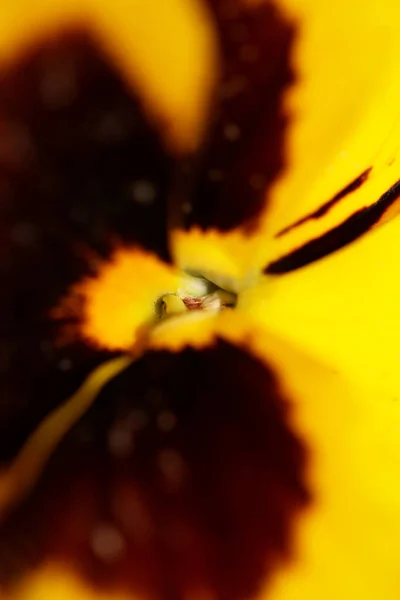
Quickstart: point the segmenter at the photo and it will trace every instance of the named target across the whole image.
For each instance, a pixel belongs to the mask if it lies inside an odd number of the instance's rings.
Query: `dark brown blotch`
[[[294,28],[270,1],[251,8],[238,0],[206,0],[214,20],[220,46],[221,59],[221,75],[218,83],[208,138],[196,163],[187,167],[194,185],[192,195],[179,206],[181,222],[187,226],[198,225],[204,228],[215,227],[225,231],[243,224],[250,230],[256,226],[259,215],[267,206],[269,188],[285,166],[285,131],[289,120],[283,106],[284,93],[294,79],[291,67],[291,53],[294,36]]]
[[[88,583],[104,590],[124,589],[143,599],[178,600],[208,592],[217,600],[239,600],[255,596],[279,562],[291,557],[293,525],[300,510],[310,498],[303,481],[306,453],[303,443],[289,428],[288,406],[270,369],[242,350],[221,341],[212,348],[202,351],[187,349],[178,355],[165,352],[150,352],[106,387],[89,413],[71,432],[56,452],[32,495],[0,529],[0,581],[9,584],[30,569],[52,558],[79,573]]]
[[[84,275],[96,273],[98,257],[108,257],[117,241],[126,244],[138,244],[167,260],[167,203],[179,164],[163,150],[160,134],[146,119],[138,96],[124,84],[117,70],[108,60],[94,40],[84,33],[75,31],[45,40],[25,53],[0,76],[0,404],[0,460],[11,456],[24,436],[48,410],[69,395],[96,361],[105,357],[82,344],[61,349],[56,344],[58,333],[57,326],[49,321],[49,312],[72,285]]]

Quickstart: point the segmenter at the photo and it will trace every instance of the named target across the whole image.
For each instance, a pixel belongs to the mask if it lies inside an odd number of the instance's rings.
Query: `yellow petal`
[[[399,404],[390,401],[384,393],[378,400],[369,395],[367,386],[355,387],[338,372],[298,351],[267,330],[259,329],[256,336],[250,335],[254,324],[241,318],[232,319],[226,312],[219,321],[220,335],[230,340],[239,339],[247,332],[246,343],[258,357],[273,367],[291,400],[291,423],[307,442],[309,457],[307,480],[313,494],[309,509],[297,521],[293,559],[283,566],[256,597],[260,600],[301,600],[305,598],[352,599],[360,597],[372,600],[381,597],[389,600],[397,598],[400,587],[398,572],[398,554],[400,547],[400,490],[397,484],[400,455],[397,433],[400,419]],[[66,590],[73,590],[78,599],[103,598],[64,567],[49,564],[36,571],[19,585],[13,598],[30,600],[54,591],[63,599]],[[178,335],[183,343],[187,334],[183,325]],[[165,336],[164,342],[154,340],[155,345],[167,343]],[[207,329],[212,329],[210,316]]]
[[[149,2],[122,0],[73,0],[67,3],[60,0],[38,0],[33,3],[28,0],[5,0],[0,7],[0,62],[4,65],[15,59],[24,50],[28,49],[37,42],[68,29],[84,29],[95,35],[123,73],[128,83],[140,91],[146,109],[162,130],[166,141],[173,150],[185,151],[192,150],[197,144],[203,132],[204,122],[208,108],[209,96],[216,70],[216,51],[213,31],[204,4],[197,0],[178,0]]]
[[[283,567],[257,597],[261,600],[296,600],[320,598],[352,600],[361,597],[372,600],[378,597],[395,600],[400,590],[400,578],[398,574],[398,556],[400,549],[400,486],[397,481],[400,464],[400,445],[398,441],[398,431],[400,424],[400,405],[385,388],[378,389],[361,379],[357,383],[326,362],[315,358],[285,341],[271,330],[259,326],[254,336],[254,324],[239,316],[235,319],[225,312],[218,321],[221,334],[229,339],[246,339],[246,343],[253,353],[273,368],[293,406],[291,424],[306,443],[309,454],[307,481],[312,497],[308,510],[298,518],[294,547],[294,558]]]
[[[254,316],[284,337],[304,349],[327,361],[356,382],[364,381],[380,390],[386,390],[396,396],[400,385],[398,338],[400,330],[399,304],[400,300],[400,286],[397,274],[400,257],[400,223],[395,219],[351,245],[313,264],[283,276],[269,276],[263,285],[241,295],[242,307],[246,307]]]
[[[321,500],[299,526],[298,561],[293,570],[281,573],[271,597],[275,599],[296,600],[303,598],[398,598],[400,586],[398,564],[400,529],[400,490],[398,475],[400,464],[399,424],[400,356],[399,349],[400,321],[399,313],[400,287],[398,275],[400,223],[395,219],[346,248],[316,263],[282,277],[269,277],[264,285],[241,296],[241,306],[297,350],[314,357],[315,365],[299,358],[293,363],[288,355],[275,350],[271,359],[282,373],[292,391],[291,396],[299,398],[296,404],[299,430],[306,436],[315,459],[314,468],[311,472],[312,488]],[[319,362],[326,366],[322,371]]]
[[[314,498],[308,511],[299,518],[295,548],[295,560],[279,572],[271,588],[267,588],[259,599],[288,600],[317,599],[321,598],[351,600],[355,598],[395,600],[400,592],[400,579],[398,571],[398,558],[400,547],[400,488],[398,477],[400,462],[400,446],[398,442],[398,430],[400,423],[400,406],[383,390],[379,395],[361,381],[358,386],[353,385],[336,370],[296,350],[270,333],[268,340],[261,352],[266,353],[292,400],[294,429],[307,440],[310,456],[308,482]]]
[[[292,58],[295,81],[287,93],[287,107],[290,117],[286,133],[286,164],[271,193],[262,228],[263,234],[261,254],[275,258],[337,224],[361,207],[371,205],[400,178],[400,164],[397,159],[400,143],[399,109],[400,37],[399,4],[393,0],[386,0],[378,5],[374,0],[348,2],[341,0],[334,5],[312,0],[282,0],[278,5],[296,25],[296,34]],[[275,240],[276,234],[313,213],[332,199],[369,169],[369,175],[358,189],[346,194],[321,215],[309,219],[303,224]]]
[[[310,0],[283,0],[277,4],[285,21],[293,26],[295,33],[290,56],[294,82],[286,88],[286,109],[289,117],[285,126],[285,152],[283,169],[267,191],[265,211],[259,221],[257,235],[252,237],[244,228],[218,236],[216,231],[201,233],[195,229],[188,234],[179,232],[174,236],[173,247],[179,262],[209,263],[209,269],[218,269],[229,277],[236,270],[243,282],[250,281],[257,270],[313,239],[319,238],[360,210],[370,207],[379,200],[386,206],[372,224],[386,220],[398,212],[398,187],[392,188],[400,178],[400,164],[396,158],[400,147],[400,120],[398,79],[400,59],[399,10],[396,2],[389,0],[378,6],[373,0],[352,2],[350,8],[344,0],[334,7]],[[250,10],[257,10],[262,2],[245,1]],[[381,197],[390,189],[390,199]]]

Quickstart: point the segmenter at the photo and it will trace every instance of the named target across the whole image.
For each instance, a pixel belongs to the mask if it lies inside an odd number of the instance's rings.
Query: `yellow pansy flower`
[[[0,6],[0,171],[1,242],[0,449],[0,596],[10,600],[60,599],[181,600],[299,600],[305,598],[397,598],[399,593],[400,507],[400,411],[398,243],[399,154],[400,40],[399,10],[394,0],[325,3],[312,0],[122,0],[3,0]]]

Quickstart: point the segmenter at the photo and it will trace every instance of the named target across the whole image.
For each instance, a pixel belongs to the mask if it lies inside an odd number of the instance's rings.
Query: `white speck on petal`
[[[182,212],[185,214],[189,214],[191,213],[193,209],[192,205],[188,202],[184,202],[181,207]]]
[[[252,188],[256,190],[261,190],[265,185],[266,181],[264,176],[260,173],[255,173],[253,174],[252,174],[249,180],[249,183]]]
[[[115,456],[119,458],[124,458],[130,456],[133,450],[134,446],[134,439],[133,434],[130,428],[126,426],[127,425],[123,423],[114,425],[108,434],[108,446],[111,453]]]
[[[241,132],[240,128],[235,124],[233,123],[229,123],[231,124],[227,124],[224,128],[224,135],[227,140],[232,142],[236,141],[240,138]]]
[[[73,365],[73,364],[70,358],[65,357],[60,360],[58,364],[58,368],[62,371],[67,371],[71,369]]]
[[[248,63],[253,62],[257,60],[259,56],[259,51],[257,47],[255,45],[247,44],[248,45],[243,45],[240,50],[240,56],[241,60]]]
[[[10,237],[13,242],[21,246],[29,246],[33,244],[37,241],[37,233],[34,225],[28,222],[21,222],[23,221],[17,223],[11,228]]]
[[[144,180],[137,180],[132,184],[131,189],[132,194],[134,201],[141,205],[146,206],[151,205],[154,201],[156,197],[156,189],[154,185],[150,181]]]
[[[176,451],[172,449],[166,449],[161,451],[158,457],[158,465],[161,472],[168,483],[174,486],[178,486],[182,484],[185,476],[185,464],[181,455]]]
[[[221,169],[213,168],[208,171],[208,179],[211,181],[215,182],[219,182],[223,181],[224,177],[223,173]]]
[[[176,416],[172,412],[168,411],[163,411],[158,414],[157,419],[157,425],[160,431],[165,432],[170,432],[175,426],[177,422]]]
[[[91,540],[91,547],[94,554],[100,559],[108,563],[117,561],[123,555],[126,546],[125,541],[120,531],[116,527],[111,524],[105,523],[101,523],[93,530]]]
[[[65,108],[71,105],[75,100],[77,93],[77,85],[76,74],[73,67],[64,63],[62,64],[49,64],[45,65],[40,82],[40,88],[39,88],[41,100],[45,107],[53,110]]]

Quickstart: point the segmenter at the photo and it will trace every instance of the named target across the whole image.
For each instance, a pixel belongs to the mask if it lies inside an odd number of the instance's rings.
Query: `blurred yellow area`
[[[127,82],[137,92],[150,116],[159,127],[169,148],[175,152],[187,152],[195,149],[204,132],[205,120],[208,113],[210,94],[216,76],[218,59],[214,34],[206,8],[201,0],[169,0],[165,2],[145,2],[139,0],[40,0],[3,0],[0,5],[0,63],[7,65],[23,51],[65,30],[76,28],[92,33],[121,71]]]
[[[180,230],[173,230],[170,237],[171,248],[175,263],[182,269],[187,269],[199,272],[221,287],[237,292],[241,291],[258,279],[259,271],[253,263],[255,245],[248,235],[239,230],[224,232],[220,232],[214,229],[205,230],[195,227],[188,231]],[[255,238],[254,242],[259,243]]]
[[[117,592],[113,593],[109,591],[102,593],[90,587],[80,580],[75,574],[64,569],[59,565],[50,563],[42,568],[39,572],[33,574],[22,583],[15,591],[12,596],[12,600],[70,600],[71,598],[89,600],[140,600],[140,598],[134,597],[129,593]],[[11,600],[5,596],[5,600]]]

